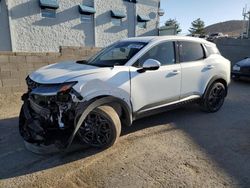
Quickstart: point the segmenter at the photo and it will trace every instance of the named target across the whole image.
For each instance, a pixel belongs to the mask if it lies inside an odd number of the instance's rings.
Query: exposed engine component
[[[42,144],[47,145],[60,142],[60,146],[65,143],[68,137],[71,133],[74,127],[75,109],[76,103],[73,102],[72,97],[76,97],[73,93],[71,88],[73,83],[62,84],[46,85],[36,83],[29,78],[27,78],[28,92],[22,96],[22,100],[25,101],[21,111],[19,123],[20,125],[20,132],[26,141],[33,143]]]

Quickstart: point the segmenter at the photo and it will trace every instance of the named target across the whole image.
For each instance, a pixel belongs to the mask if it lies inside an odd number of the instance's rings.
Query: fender
[[[226,80],[223,76],[215,76],[211,78],[206,87],[205,91],[202,96],[203,99],[207,94],[208,90],[213,83],[217,80],[222,80],[225,82],[223,83],[226,87],[226,95],[227,97],[228,89],[228,84]]]
[[[81,112],[80,110],[81,115],[78,121],[79,122],[75,122],[75,128],[73,132],[68,141],[68,143],[66,147],[68,149],[76,135],[77,132],[81,126],[88,114],[92,111],[99,106],[115,102],[119,103],[124,111],[126,117],[123,123],[126,125],[130,126],[132,123],[132,114],[131,109],[127,103],[121,99],[114,97],[110,96],[107,96],[97,99],[96,98],[89,101],[84,102],[81,106],[82,107]]]

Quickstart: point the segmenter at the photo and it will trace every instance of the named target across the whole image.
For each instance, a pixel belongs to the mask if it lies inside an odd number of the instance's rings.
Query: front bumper
[[[239,77],[250,77],[250,73],[245,73],[237,71],[232,71],[231,75],[232,73],[232,76]]]
[[[74,120],[71,121],[71,126],[60,128],[57,118],[53,120],[52,113],[53,113],[50,109],[44,108],[40,106],[30,99],[29,100],[26,93],[22,98],[24,102],[22,106],[19,118],[19,130],[21,135],[25,141],[32,144],[49,146],[48,145],[56,144],[60,149],[66,148],[69,139],[74,129],[74,123],[72,123]]]
[[[24,139],[26,141],[32,143],[40,143],[40,144],[44,141],[45,137],[45,133],[40,123],[36,118],[32,117],[30,110],[29,103],[28,101],[25,101],[21,109],[21,111],[19,117],[19,130],[21,135]]]

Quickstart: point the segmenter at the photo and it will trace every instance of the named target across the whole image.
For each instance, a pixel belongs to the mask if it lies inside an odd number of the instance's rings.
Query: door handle
[[[172,73],[173,75],[177,75],[181,73],[180,72],[179,70],[173,70]]]
[[[213,65],[208,65],[207,64],[206,69],[212,69],[216,67]]]

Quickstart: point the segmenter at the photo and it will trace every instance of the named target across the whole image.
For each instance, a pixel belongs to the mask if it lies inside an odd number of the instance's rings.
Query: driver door
[[[181,67],[179,63],[176,63],[175,52],[175,42],[163,42],[153,47],[149,50],[130,68],[131,76],[131,98],[134,112],[145,112],[172,102],[180,100],[181,80]],[[142,64],[148,59],[153,59],[158,61],[162,64],[158,70],[138,71],[142,69]]]

